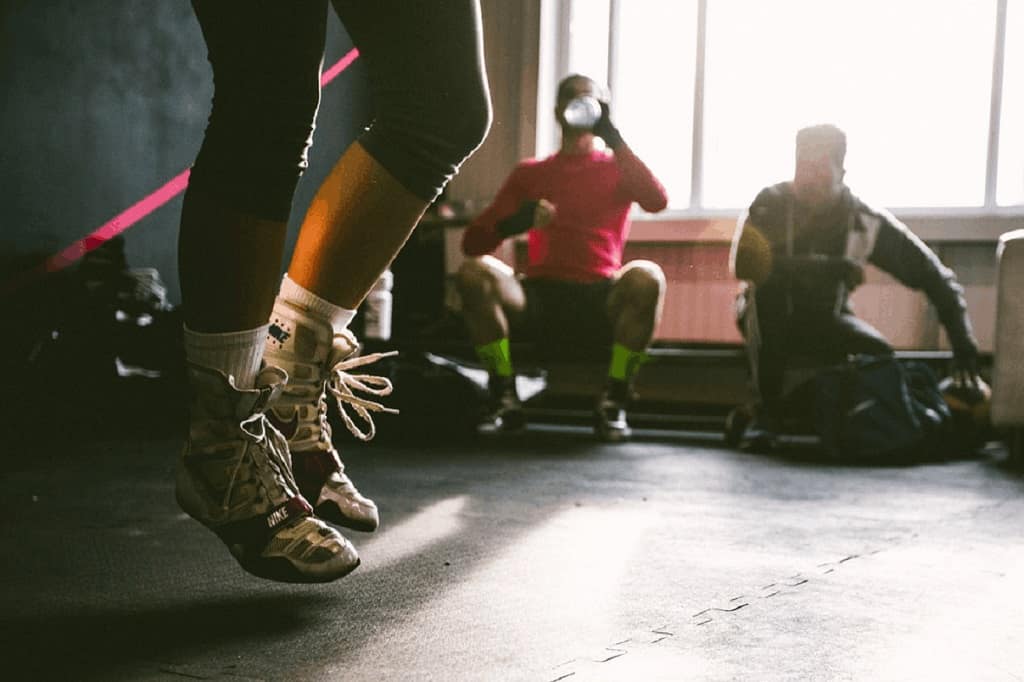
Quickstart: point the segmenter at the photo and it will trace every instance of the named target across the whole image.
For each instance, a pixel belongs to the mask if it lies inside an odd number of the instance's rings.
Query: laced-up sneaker
[[[489,397],[483,416],[477,424],[477,432],[482,435],[492,435],[520,431],[526,427],[526,417],[516,391],[514,377],[501,377],[493,374],[489,379],[488,389]]]
[[[265,418],[265,410],[280,394],[288,376],[278,368],[267,367],[258,376],[255,389],[241,391],[221,372],[190,365],[188,370],[191,390],[189,438],[177,465],[176,499],[184,511],[217,534],[244,569],[259,577],[288,582],[327,582],[344,576],[360,564],[355,548],[337,531],[313,516],[313,509],[301,495],[291,472],[287,442]]]
[[[269,362],[285,369],[291,378],[281,397],[268,413],[268,418],[288,439],[295,476],[301,491],[312,502],[317,515],[330,522],[359,531],[372,532],[379,526],[379,513],[375,503],[361,494],[346,474],[344,466],[333,444],[329,421],[327,395],[334,397],[339,414],[351,434],[366,442],[375,436],[377,430],[370,412],[398,413],[370,399],[356,395],[385,396],[392,392],[392,383],[386,377],[348,373],[353,369],[396,354],[392,352],[358,356],[359,344],[349,330],[335,336],[330,324],[312,318],[291,304],[278,300],[274,308],[264,357]],[[364,432],[348,413],[347,406],[367,425]]]
[[[598,398],[594,413],[594,425],[595,435],[602,441],[611,443],[627,441],[633,434],[627,420],[627,406],[629,395],[629,386],[623,382],[610,382],[608,387]]]

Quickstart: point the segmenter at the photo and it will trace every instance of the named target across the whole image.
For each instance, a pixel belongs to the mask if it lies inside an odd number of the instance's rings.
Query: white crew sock
[[[192,331],[186,326],[184,330],[184,342],[186,358],[190,362],[205,368],[214,369],[234,377],[235,386],[240,389],[249,389],[254,387],[256,377],[261,365],[269,325],[264,325],[254,329],[223,333],[203,333]]]
[[[334,304],[320,297],[291,280],[286,274],[283,279],[278,296],[279,299],[299,308],[314,318],[328,321],[336,335],[346,329],[356,314],[356,310],[350,310]]]

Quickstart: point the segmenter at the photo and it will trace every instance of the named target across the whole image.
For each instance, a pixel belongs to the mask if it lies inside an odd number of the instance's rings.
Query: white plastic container
[[[389,269],[382,273],[364,301],[364,327],[363,334],[365,338],[383,341],[389,340],[392,332],[393,289],[393,274]]]
[[[563,117],[566,123],[573,128],[581,130],[591,130],[601,117],[602,113],[600,102],[592,96],[581,96],[570,101],[564,110]]]

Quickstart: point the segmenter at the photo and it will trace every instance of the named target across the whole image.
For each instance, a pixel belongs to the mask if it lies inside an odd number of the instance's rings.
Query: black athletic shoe
[[[735,408],[727,415],[723,429],[723,439],[726,445],[731,448],[738,448],[748,427],[753,419],[753,409],[747,405],[740,405]]]
[[[770,415],[762,412],[755,416],[745,428],[739,442],[739,449],[747,452],[760,453],[767,453],[776,449],[779,443],[778,438],[779,428],[777,420]]]
[[[598,399],[595,409],[594,418],[594,425],[595,435],[602,441],[611,443],[622,442],[631,438],[632,432],[627,420],[627,406],[630,395],[630,389],[627,382],[610,380],[606,389]]]
[[[492,435],[520,431],[526,426],[525,414],[515,388],[514,377],[500,377],[491,375],[489,384],[490,398],[483,416],[477,425],[477,432],[482,435]]]

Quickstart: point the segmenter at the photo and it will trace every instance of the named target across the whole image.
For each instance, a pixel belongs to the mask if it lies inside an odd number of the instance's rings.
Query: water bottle
[[[390,270],[385,270],[378,279],[364,301],[364,327],[363,334],[365,338],[383,341],[389,340],[391,336],[393,299],[392,293],[393,281],[393,275]]]
[[[566,105],[562,116],[569,127],[580,130],[591,130],[601,117],[602,113],[601,104],[596,98],[587,95],[575,98]]]

